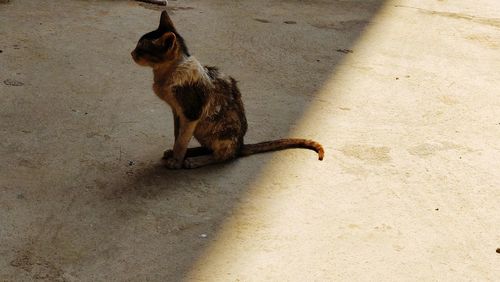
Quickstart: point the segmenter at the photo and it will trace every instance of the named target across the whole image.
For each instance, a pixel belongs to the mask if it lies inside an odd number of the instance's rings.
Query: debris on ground
[[[265,19],[254,18],[254,20],[262,23],[270,23],[270,21]]]
[[[353,50],[347,49],[338,49],[335,51],[346,54],[351,53],[353,53]]]
[[[23,86],[24,84],[25,83],[15,80],[11,79],[7,79],[3,81],[4,84],[10,86]]]
[[[135,1],[143,2],[151,4],[161,5],[162,6],[166,6],[168,3],[168,1],[164,0],[137,0]]]

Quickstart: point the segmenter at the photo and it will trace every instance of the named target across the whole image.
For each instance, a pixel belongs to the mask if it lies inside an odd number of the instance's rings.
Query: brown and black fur
[[[307,148],[317,152],[320,160],[323,160],[324,152],[322,146],[316,142],[304,139],[284,139],[253,144],[244,144],[244,136],[247,130],[247,123],[243,104],[236,80],[219,72],[215,67],[202,66],[189,52],[183,39],[177,31],[165,10],[161,15],[160,24],[157,29],[142,36],[132,54],[134,61],[140,65],[153,67],[154,79],[153,90],[157,96],[169,104],[173,112],[175,141],[173,150],[167,150],[164,155],[167,167],[172,168],[194,168],[203,166],[257,153],[293,148]],[[187,148],[189,141],[194,136],[202,146],[195,148]]]

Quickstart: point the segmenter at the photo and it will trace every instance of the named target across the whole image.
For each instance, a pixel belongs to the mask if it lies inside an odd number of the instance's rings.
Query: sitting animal
[[[241,96],[236,80],[221,73],[216,67],[204,66],[193,56],[191,56],[184,40],[177,31],[167,12],[163,11],[161,15],[159,27],[141,37],[131,55],[137,64],[152,67],[154,76],[153,89],[156,95],[170,106],[173,113],[175,142],[172,150],[165,151],[166,166],[171,169],[186,168],[195,168],[225,161],[252,154],[291,148],[304,148],[316,151],[320,161],[324,156],[324,150],[320,144],[311,140],[290,138],[251,144],[244,144],[244,136],[247,130],[247,122]],[[202,147],[188,148],[188,144],[193,135]]]

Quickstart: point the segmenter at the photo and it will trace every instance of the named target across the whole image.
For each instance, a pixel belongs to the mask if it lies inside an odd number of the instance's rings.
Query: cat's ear
[[[160,46],[166,50],[167,50],[171,49],[174,45],[176,40],[176,37],[174,33],[172,32],[166,32],[166,33],[161,36],[161,37],[153,41],[156,45]]]
[[[161,30],[175,30],[174,24],[173,23],[166,11],[164,9],[161,14],[159,28]]]

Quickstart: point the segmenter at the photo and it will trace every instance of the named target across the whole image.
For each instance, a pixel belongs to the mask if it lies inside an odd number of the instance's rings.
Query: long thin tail
[[[244,144],[240,152],[240,156],[248,156],[254,154],[267,152],[272,151],[282,150],[292,148],[302,148],[309,149],[315,151],[318,155],[318,160],[323,160],[324,154],[324,150],[321,144],[311,140],[303,139],[290,138],[288,139],[282,139],[270,141],[263,142],[254,144]]]

